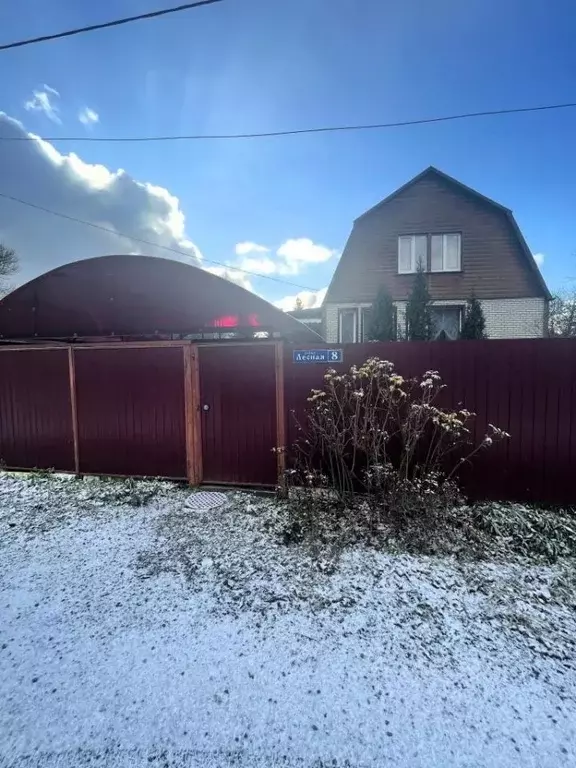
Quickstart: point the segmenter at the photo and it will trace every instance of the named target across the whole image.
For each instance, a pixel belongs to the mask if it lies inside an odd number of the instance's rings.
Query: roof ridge
[[[464,191],[482,200],[491,205],[506,211],[512,210],[472,188],[466,185],[460,181],[434,166],[430,165],[395,190],[386,197],[367,210],[355,219],[354,223],[364,218],[414,184],[418,182],[427,175],[434,174],[443,180],[455,185]]]

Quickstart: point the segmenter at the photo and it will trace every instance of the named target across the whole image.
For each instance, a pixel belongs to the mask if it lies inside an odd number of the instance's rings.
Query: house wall
[[[474,294],[480,299],[501,299],[543,297],[545,293],[537,268],[525,250],[508,212],[449,181],[430,173],[406,188],[396,196],[366,213],[356,221],[329,288],[325,301],[338,304],[372,302],[381,286],[386,286],[394,300],[407,300],[413,284],[414,274],[398,274],[398,236],[403,235],[453,233],[461,233],[461,270],[457,272],[427,272],[428,289],[433,300],[444,300]]]
[[[524,299],[486,300],[481,302],[483,307],[486,323],[486,330],[489,338],[534,338],[546,336],[547,299],[541,298],[522,298]]]
[[[498,339],[527,338],[538,338],[546,335],[546,298],[531,298],[499,299],[486,299],[481,301],[486,321],[486,331],[489,338]],[[338,313],[340,309],[368,307],[372,305],[366,302],[359,304],[350,303],[334,304],[326,304],[324,308],[324,316],[325,340],[330,343],[339,343],[338,332]],[[407,301],[396,301],[398,325],[401,330],[405,328],[406,307]],[[432,303],[443,306],[462,306],[466,305],[466,299],[446,299]]]
[[[323,327],[325,340],[330,343],[339,343],[339,309],[356,309],[360,310],[365,307],[368,308],[373,305],[369,302],[359,304],[355,303],[329,304],[324,304],[324,320]],[[357,322],[357,328],[359,328],[359,316]]]

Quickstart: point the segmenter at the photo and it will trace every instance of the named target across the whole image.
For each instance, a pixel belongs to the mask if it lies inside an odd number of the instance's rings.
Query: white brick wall
[[[324,306],[324,334],[325,340],[329,343],[338,343],[338,305],[331,304]]]
[[[545,336],[546,301],[542,298],[525,298],[521,299],[499,299],[481,300],[486,320],[486,330],[489,338],[529,338]],[[338,310],[343,309],[369,307],[370,303],[357,305],[349,303],[347,304],[327,304],[324,308],[324,318],[325,338],[328,343],[338,343]],[[405,311],[407,302],[399,301],[395,303],[398,313],[398,325],[402,332],[405,328]],[[465,306],[466,299],[434,301],[433,304],[444,306]]]
[[[362,303],[358,304],[350,303],[345,304],[332,304],[324,305],[324,334],[326,342],[331,343],[339,343],[338,333],[339,329],[339,318],[338,313],[340,309],[353,309],[370,308],[372,303]],[[359,315],[357,321],[357,330],[359,327]]]
[[[546,300],[542,298],[523,298],[525,299],[483,300],[482,304],[486,321],[486,330],[489,338],[531,338],[544,336],[546,331]]]

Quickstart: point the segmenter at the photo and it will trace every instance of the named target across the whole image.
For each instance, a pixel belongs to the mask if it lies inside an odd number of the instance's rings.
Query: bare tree
[[[0,297],[9,292],[10,288],[9,278],[18,272],[19,262],[16,252],[12,249],[0,243]]]
[[[550,301],[549,305],[548,328],[550,336],[557,337],[576,337],[576,289],[568,289],[560,292]]]

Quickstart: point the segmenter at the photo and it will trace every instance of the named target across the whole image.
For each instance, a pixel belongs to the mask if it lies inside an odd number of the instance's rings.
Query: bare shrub
[[[312,390],[304,422],[299,425],[299,438],[294,448],[293,467],[287,471],[290,488],[298,488],[294,505],[293,534],[317,536],[346,529],[348,535],[364,534],[374,535],[391,525],[396,534],[410,529],[425,530],[439,523],[462,501],[458,483],[458,470],[480,451],[488,448],[496,441],[510,436],[493,425],[478,444],[472,444],[470,423],[475,415],[465,409],[449,410],[439,407],[437,400],[444,386],[438,371],[427,371],[422,377],[408,380],[396,372],[392,363],[375,357],[341,375],[331,368],[325,373],[323,389]]]

